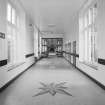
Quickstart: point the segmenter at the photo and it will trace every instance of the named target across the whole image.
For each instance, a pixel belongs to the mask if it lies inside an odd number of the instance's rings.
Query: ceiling
[[[77,11],[78,12],[80,8],[86,0],[20,0],[28,14],[29,14],[35,23],[38,28],[42,31],[47,32],[45,31],[49,32],[50,31],[56,33],[64,33],[66,32],[68,28],[71,23],[73,17],[77,15]]]

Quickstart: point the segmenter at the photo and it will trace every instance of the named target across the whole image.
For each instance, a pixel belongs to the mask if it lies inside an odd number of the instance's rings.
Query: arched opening
[[[54,53],[55,52],[55,48],[54,47],[50,47],[49,50],[49,52]]]

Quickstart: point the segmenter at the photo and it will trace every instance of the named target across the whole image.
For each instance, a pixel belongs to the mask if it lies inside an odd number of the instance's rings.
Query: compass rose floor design
[[[0,94],[0,105],[105,105],[105,91],[103,90],[87,77],[76,69],[71,65],[63,58],[52,57],[50,58],[46,58],[41,60],[34,65],[27,71],[16,80],[6,89],[1,93]]]
[[[47,84],[45,84],[41,82],[40,84],[44,87],[42,87],[38,88],[42,90],[41,91],[33,96],[33,97],[41,95],[48,93],[49,93],[53,96],[54,96],[58,93],[70,96],[71,96],[73,95],[68,92],[67,93],[67,88],[69,88],[64,86],[64,84],[67,82],[63,82],[58,84],[53,83]]]

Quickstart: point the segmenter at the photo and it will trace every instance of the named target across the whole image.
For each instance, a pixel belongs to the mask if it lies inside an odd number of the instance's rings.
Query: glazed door
[[[42,43],[41,52],[42,56],[46,56],[47,58],[48,52],[48,43],[47,39],[42,38]]]
[[[57,39],[56,49],[57,48],[56,50],[57,54],[57,56],[61,56],[62,58],[62,54],[63,44],[63,40],[64,39],[61,38]]]
[[[73,41],[73,64],[76,68],[76,41]]]
[[[69,43],[69,53],[71,53],[71,43]],[[69,60],[71,63],[71,54],[69,54]]]

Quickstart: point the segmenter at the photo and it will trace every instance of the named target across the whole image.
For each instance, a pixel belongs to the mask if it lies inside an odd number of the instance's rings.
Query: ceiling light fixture
[[[55,27],[57,25],[53,24],[49,24],[48,27]]]

